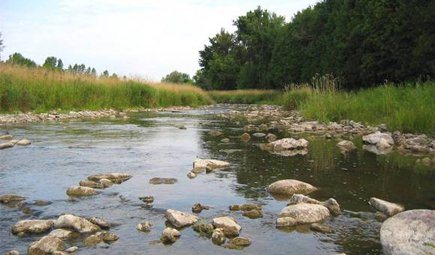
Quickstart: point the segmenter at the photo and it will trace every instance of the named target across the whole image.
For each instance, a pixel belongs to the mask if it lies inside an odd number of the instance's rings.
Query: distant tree
[[[95,68],[92,68],[91,71],[91,75],[96,76],[97,74],[97,72]]]
[[[118,79],[118,75],[115,73],[113,73],[110,77],[114,79]]]
[[[1,38],[2,34],[0,31],[0,54],[2,52],[5,46],[3,44],[3,40]],[[1,54],[0,56],[0,62],[1,60]]]
[[[103,77],[109,77],[109,73],[106,69],[101,75]]]
[[[29,67],[35,67],[38,65],[32,60],[24,57],[19,53],[15,53],[11,55],[10,55],[8,60],[4,63],[8,64],[24,66]]]
[[[57,62],[57,69],[63,71],[64,66],[63,61],[59,58]]]
[[[44,68],[50,69],[53,70],[57,68],[57,65],[58,61],[56,57],[52,56],[51,57],[47,57],[43,65],[41,66]]]
[[[176,71],[174,71],[172,72],[161,79],[162,82],[175,83],[192,83],[192,80],[188,74]]]

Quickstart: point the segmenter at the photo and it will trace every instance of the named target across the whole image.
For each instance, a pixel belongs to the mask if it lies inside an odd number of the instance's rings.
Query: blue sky
[[[283,1],[279,0],[258,0],[254,1],[242,0],[201,0],[79,0],[0,0],[0,30],[5,48],[1,55],[3,61],[11,53],[18,52],[40,64],[49,56],[61,57],[65,65],[79,63],[94,67],[100,72],[107,70],[123,75],[136,76],[147,79],[157,80],[174,70],[188,73],[192,76],[198,68],[198,51],[202,49],[209,39],[223,28],[234,32],[232,21],[258,6],[286,17],[288,21],[296,12],[316,3],[318,0]]]

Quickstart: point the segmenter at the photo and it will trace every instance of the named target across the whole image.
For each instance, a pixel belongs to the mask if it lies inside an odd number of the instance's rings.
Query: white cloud
[[[219,32],[221,27],[231,30],[233,20],[260,5],[264,8],[289,18],[297,11],[315,2],[314,0],[296,1],[261,1],[255,2],[243,0],[239,1],[187,0],[183,1],[167,0],[73,0],[48,0],[47,8],[34,11],[7,13],[0,26],[6,47],[3,56],[16,52],[20,52],[40,63],[48,56],[52,55],[63,58],[65,64],[83,63],[97,68],[100,72],[106,69],[125,75],[140,75],[158,80],[167,73],[177,70],[193,75],[198,68],[198,52],[208,42],[208,38]],[[0,17],[4,16],[0,10]]]

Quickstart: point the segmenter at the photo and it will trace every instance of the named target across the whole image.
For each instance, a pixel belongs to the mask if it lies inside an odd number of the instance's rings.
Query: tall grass
[[[365,89],[359,91],[349,92],[341,91],[336,89],[336,83],[332,81],[324,81],[321,90],[308,84],[298,87],[291,87],[284,93],[283,104],[288,109],[296,109],[300,111],[305,118],[327,122],[350,119],[372,125],[382,124],[386,124],[390,130],[399,130],[403,132],[408,132],[425,133],[431,135],[435,135],[435,82],[424,82],[401,84],[397,85],[391,84],[385,84],[375,88]],[[333,89],[328,89],[329,85]]]
[[[180,105],[187,106],[194,106],[211,103],[210,99],[206,93],[193,86],[147,84],[139,80],[121,80],[110,78],[98,78],[91,76],[81,75],[51,71],[39,68],[29,68],[0,64],[0,112],[25,112],[29,111],[44,112],[55,109],[70,110],[79,110],[84,109],[95,110],[109,108],[120,109],[144,107],[144,108],[174,106]]]
[[[218,103],[241,104],[257,104],[274,103],[278,103],[280,100],[281,92],[274,90],[234,90],[230,91],[213,91],[207,92],[213,100]]]

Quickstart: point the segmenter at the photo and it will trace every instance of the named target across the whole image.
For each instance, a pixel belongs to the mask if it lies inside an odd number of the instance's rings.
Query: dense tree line
[[[373,86],[387,81],[398,82],[435,78],[435,1],[431,0],[325,0],[298,13],[287,24],[284,18],[259,7],[234,21],[236,31],[232,33],[222,30],[212,38],[200,53],[199,63],[201,68],[194,77],[194,81],[200,86],[206,89],[242,89],[246,88],[283,89],[287,84],[309,82],[313,76],[329,74],[340,78],[343,88],[350,89]]]

